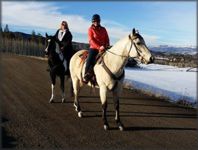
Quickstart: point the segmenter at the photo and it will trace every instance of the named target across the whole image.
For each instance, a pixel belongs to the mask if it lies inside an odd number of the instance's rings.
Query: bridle
[[[138,56],[134,57],[130,57],[133,58],[135,58],[133,59],[140,57],[141,56],[140,52],[141,54],[141,50],[137,48],[136,44],[132,41],[138,38],[138,36],[135,36],[137,35],[131,37],[131,35],[129,35],[129,38],[131,42],[130,48],[129,48],[127,56],[117,54],[109,50],[111,49],[109,49],[105,52],[108,52],[112,54],[117,56],[129,58],[130,56],[129,55],[132,49],[133,44],[135,47],[136,53],[137,51]]]
[[[48,40],[48,46],[46,47],[47,51],[48,55],[47,53],[48,57],[48,58],[52,57],[52,55],[50,55],[49,49],[50,45],[50,41],[51,43],[53,40],[54,44],[53,42],[54,46],[55,50],[54,49],[53,52],[54,51],[53,54],[54,55],[55,54],[59,55],[60,58],[60,54],[61,54],[63,53],[59,50],[61,49],[57,50],[58,45],[57,41],[51,38],[48,38],[47,42]],[[62,61],[61,59],[62,62],[64,62],[64,56]],[[50,50],[51,52],[52,50]],[[52,52],[50,53],[52,54]],[[45,51],[46,53],[46,50]]]
[[[58,42],[57,44],[56,40],[54,40],[55,48],[55,52],[58,54],[63,53],[59,50],[58,52],[57,49],[58,44],[57,46]],[[50,38],[46,41],[48,41],[48,46],[45,48],[48,49],[47,53],[49,53],[49,50],[50,42],[54,41],[52,40],[54,39]],[[49,42],[49,40],[50,40],[50,41]],[[45,51],[46,53],[46,50]]]
[[[103,57],[104,59],[104,56],[106,53],[102,56],[102,58],[100,62],[105,70],[109,75],[115,82],[115,83],[112,89],[110,90],[114,90],[118,83],[118,81],[119,81],[123,78],[125,74],[124,70],[122,70],[122,72],[118,77],[112,73],[105,63]],[[131,57],[129,56],[132,49],[133,43],[134,45],[138,55],[137,57],[133,57],[131,58],[136,58],[141,56],[140,52],[141,54],[141,52],[137,47],[135,43],[132,41],[137,38],[138,38],[138,35],[130,37],[132,36],[130,35],[129,34],[129,38],[131,42],[130,48],[129,48],[127,56],[117,54],[109,50],[105,51],[111,53],[111,54],[121,57],[127,58]],[[122,63],[124,64],[120,67],[123,68],[125,64],[126,63]],[[128,59],[125,60],[125,61],[126,62]]]
[[[120,81],[124,76],[125,75],[125,71],[123,69],[122,72],[118,77],[111,72],[110,70],[106,65],[103,58],[104,58],[104,56],[106,53],[103,56],[100,63],[101,63],[103,67],[105,70],[109,75],[115,82],[115,83],[113,87],[111,90],[113,90],[117,87],[118,81]],[[109,50],[107,50],[105,51],[117,56],[127,58],[125,61],[126,62],[130,56],[129,56],[132,49],[133,44],[134,45],[137,53],[139,55],[135,57],[130,57],[133,58],[135,58],[133,59],[140,57],[141,57],[141,53],[140,55],[141,52],[137,47],[135,43],[132,41],[140,37],[137,36],[139,35],[132,36],[132,38],[130,34],[129,37],[129,38],[131,42],[130,48],[129,48],[127,56],[117,54]],[[122,63],[124,64],[120,67],[123,68],[125,64],[126,63]]]

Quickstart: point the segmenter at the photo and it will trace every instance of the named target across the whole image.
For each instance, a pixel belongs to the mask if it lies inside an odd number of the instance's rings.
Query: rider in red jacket
[[[110,44],[109,41],[109,37],[107,32],[105,28],[100,25],[100,16],[98,14],[94,14],[92,18],[92,24],[88,31],[88,37],[90,46],[89,53],[87,60],[87,61],[85,69],[85,73],[84,80],[86,82],[88,82],[91,77],[92,74],[90,73],[93,69],[94,64],[95,66],[95,62],[96,56],[97,56],[99,52],[103,52]]]
[[[104,50],[105,48],[109,46],[109,39],[106,29],[98,24],[98,26],[96,26],[93,24],[92,24],[88,31],[88,36],[89,40],[90,48],[95,50],[100,51]],[[101,47],[102,46],[104,47]]]

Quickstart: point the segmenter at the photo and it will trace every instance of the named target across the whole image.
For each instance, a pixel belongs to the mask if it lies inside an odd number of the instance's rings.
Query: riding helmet
[[[92,17],[92,22],[95,21],[100,21],[100,16],[98,14],[94,14]]]

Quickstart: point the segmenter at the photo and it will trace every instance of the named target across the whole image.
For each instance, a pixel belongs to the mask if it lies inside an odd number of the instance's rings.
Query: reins
[[[54,50],[54,54],[57,54],[61,62],[61,63],[58,63],[58,64],[53,64],[53,67],[50,69],[53,70],[60,66],[63,65],[63,63],[65,59],[64,56],[63,56],[63,60],[60,59],[60,57],[59,57],[60,54],[63,53],[60,51],[60,49],[58,49],[58,52],[56,48],[58,46],[58,43],[54,40],[55,43],[55,50]],[[52,60],[52,57],[55,57],[51,55],[51,57],[49,57],[49,55],[48,55],[48,60]],[[63,55],[63,54],[62,54]]]
[[[103,55],[100,63],[101,63],[103,67],[105,70],[114,81],[115,79],[115,83],[111,90],[113,90],[117,87],[118,83],[118,81],[119,81],[124,77],[125,73],[124,69],[122,72],[118,77],[110,71],[110,70],[106,65],[103,58],[104,58],[104,55]],[[133,40],[137,38],[137,37],[132,38],[130,35],[129,36],[131,43],[128,53],[128,55],[126,56],[117,54],[109,50],[105,51],[108,52],[114,55],[122,57],[129,58],[130,53],[132,49],[133,43],[135,47],[137,52],[138,56],[141,56],[140,53],[139,49],[137,47],[133,41]],[[125,64],[126,63],[124,63],[122,67],[121,67],[122,69]],[[136,57],[131,57],[134,58],[138,58]]]
[[[135,36],[134,37],[134,38],[129,35],[129,40],[130,38],[131,43],[127,56],[117,54],[111,51],[109,50],[111,49],[106,50],[106,52],[108,52],[114,55],[122,57],[129,58],[129,55],[132,49],[133,44],[135,47],[136,53],[137,51],[138,56],[141,56],[140,52],[141,54],[141,52],[137,47],[135,43],[134,44],[133,40],[139,37]],[[135,57],[130,57],[133,58],[137,58],[137,56]]]

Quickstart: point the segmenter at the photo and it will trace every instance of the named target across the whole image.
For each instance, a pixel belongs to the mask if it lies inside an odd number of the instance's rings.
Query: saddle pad
[[[81,61],[80,64],[84,63],[88,56],[88,51],[86,51],[79,55],[80,59],[81,57]]]

